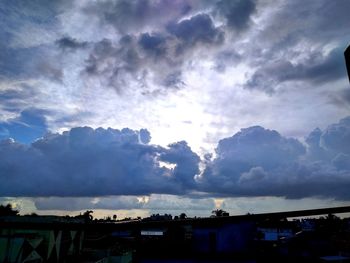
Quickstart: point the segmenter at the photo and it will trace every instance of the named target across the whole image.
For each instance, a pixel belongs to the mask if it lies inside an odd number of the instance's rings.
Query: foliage
[[[229,213],[224,210],[220,209],[215,209],[217,210],[213,210],[212,213],[213,214],[217,217],[228,216],[229,216]]]
[[[19,211],[15,209],[14,210],[11,204],[6,204],[8,205],[0,205],[0,216],[15,216],[19,214]]]

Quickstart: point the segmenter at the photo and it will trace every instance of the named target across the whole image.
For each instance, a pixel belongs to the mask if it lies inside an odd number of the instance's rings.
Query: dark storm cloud
[[[123,92],[123,89],[127,89],[132,81],[142,80],[143,70],[142,66],[143,60],[140,56],[136,47],[136,39],[132,36],[126,35],[117,43],[113,43],[110,39],[105,39],[95,44],[91,53],[86,62],[85,72],[89,77],[93,77],[102,82],[102,85],[115,88],[119,93]]]
[[[128,129],[119,130],[99,128],[95,130],[88,127],[81,127],[72,129],[62,134],[49,134],[29,145],[25,145],[9,140],[2,141],[0,145],[0,177],[3,182],[0,187],[0,196],[94,196],[117,195],[144,195],[155,193],[184,194],[192,187],[195,174],[198,170],[199,157],[183,142],[173,144],[166,148],[145,144],[149,138],[145,129],[141,132]],[[160,167],[158,160],[173,162],[175,169]]]
[[[105,39],[95,44],[93,51],[90,55],[89,59],[87,61],[87,65],[85,69],[88,74],[96,74],[100,73],[98,67],[98,62],[104,60],[109,57],[113,57],[114,55],[115,49],[114,49],[110,40]]]
[[[248,28],[251,21],[251,16],[256,10],[256,0],[222,0],[217,2],[214,11],[225,18],[227,27],[239,31],[244,30]]]
[[[243,129],[231,137],[219,140],[214,160],[207,156],[205,162],[205,171],[196,181],[195,176],[199,174],[200,157],[193,152],[185,141],[170,144],[167,148],[148,144],[151,135],[145,129],[138,131],[127,129],[120,130],[84,127],[74,128],[62,134],[48,134],[28,146],[11,140],[3,140],[0,144],[0,177],[2,181],[0,188],[0,196],[75,196],[80,197],[116,195],[149,195],[154,193],[195,196],[191,191],[200,191],[209,196],[276,196],[288,198],[321,197],[349,200],[350,172],[350,116],[334,124],[328,126],[325,130],[315,129],[305,140],[306,145],[301,144],[298,140],[281,136],[278,132],[257,126]],[[44,121],[31,113],[23,113],[20,120],[40,124]]]
[[[343,78],[345,74],[343,55],[343,48],[338,48],[331,51],[328,55],[324,56],[320,54],[316,54],[304,63],[304,65],[297,65],[295,71],[294,76],[286,76],[291,80],[295,80],[299,78],[301,79],[310,80],[316,84],[318,83],[327,82],[341,78]]]
[[[100,20],[102,24],[110,24],[123,34],[132,33],[143,31],[143,29],[147,27],[156,28],[160,27],[170,21],[180,19],[182,16],[187,14],[192,8],[191,1],[183,0],[175,0],[177,1],[169,0],[158,1],[146,0],[118,0],[116,1],[112,1],[96,2],[87,6],[84,10],[89,15],[96,15]]]
[[[19,116],[15,118],[9,119],[5,121],[0,122],[0,140],[12,138],[19,142],[24,143],[30,143],[36,139],[37,139],[44,135],[48,130],[45,115],[46,111],[33,108],[29,108],[21,112]]]
[[[260,14],[269,8],[268,4],[251,0],[247,1],[223,1],[204,2],[200,5],[193,2],[176,1],[172,4],[168,1],[161,2],[153,1],[108,1],[94,4],[95,10],[85,9],[101,19],[101,23],[114,25],[121,33],[133,39],[129,44],[128,55],[117,59],[122,62],[123,66],[117,66],[108,76],[104,83],[114,86],[124,86],[132,80],[139,82],[141,88],[151,83],[165,87],[171,86],[175,87],[184,86],[182,78],[183,66],[185,62],[195,58],[198,50],[224,45],[225,33],[231,30],[237,33],[251,29],[253,15]],[[260,27],[258,32],[250,44],[245,45],[239,54],[228,47],[219,51],[212,49],[205,53],[218,61],[214,69],[220,72],[224,71],[226,67],[242,62],[250,63],[254,71],[250,78],[243,86],[250,89],[258,89],[271,93],[296,81],[305,82],[312,86],[327,83],[343,77],[344,73],[343,60],[341,56],[343,46],[346,41],[341,36],[347,35],[349,22],[345,11],[349,5],[345,0],[335,4],[328,1],[309,2],[304,4],[299,1],[291,2],[280,3],[274,13]],[[327,52],[323,48],[329,43],[329,39],[335,39],[333,51]],[[224,22],[221,27],[215,27],[213,19],[210,15]],[[156,80],[149,80],[151,75],[157,75]],[[95,56],[97,62],[93,65],[99,64],[99,56]],[[338,20],[345,25],[340,28]],[[144,91],[143,94],[152,94],[152,92]],[[311,48],[301,48],[306,45]],[[159,75],[165,69],[165,74]],[[130,75],[125,78],[119,76]],[[155,64],[161,65],[156,68]],[[97,68],[93,66],[89,69]]]
[[[119,36],[130,37],[129,42],[118,41],[109,38],[112,47],[105,47],[110,50],[108,58],[94,48],[88,61],[86,72],[97,72],[102,75],[98,78],[102,85],[116,88],[119,92],[135,83],[142,89],[141,94],[158,94],[170,87],[178,88],[186,86],[182,78],[183,72],[188,69],[185,64],[204,56],[215,61],[214,70],[223,73],[227,67],[240,63],[247,64],[252,70],[252,74],[243,87],[250,89],[258,89],[269,93],[293,86],[294,82],[304,82],[307,86],[331,83],[343,77],[345,71],[341,54],[348,40],[346,36],[350,34],[350,22],[348,18],[349,2],[345,0],[334,1],[282,1],[274,4],[252,0],[186,1],[159,1],[143,0],[137,1],[110,0],[85,4],[81,11],[86,15],[95,18],[101,23],[101,27],[113,27]],[[243,36],[247,39],[237,47],[238,52],[234,51],[235,46]],[[159,90],[155,91],[144,88],[154,84]],[[254,20],[255,15],[264,18],[260,19]],[[95,46],[101,46],[99,41]],[[330,47],[334,48],[329,52]]]
[[[86,58],[87,63],[85,72],[94,74],[102,86],[113,87],[120,91],[136,84],[143,94],[157,94],[169,87],[184,87],[183,73],[189,70],[187,63],[205,58],[214,61],[216,65],[213,69],[223,73],[225,68],[240,63],[248,63],[253,72],[250,78],[244,86],[251,89],[259,89],[271,93],[288,82],[303,81],[314,84],[325,83],[341,78],[344,71],[338,56],[349,34],[350,24],[346,10],[350,8],[348,1],[293,1],[280,2],[273,6],[269,3],[252,0],[219,0],[215,1],[169,0],[160,1],[148,0],[114,0],[87,2],[77,4],[71,1],[48,1],[39,0],[27,2],[15,1],[0,6],[0,11],[2,15],[0,37],[7,40],[1,44],[0,63],[0,75],[9,78],[43,77],[62,83],[65,62],[70,61],[72,54],[64,56],[57,55],[57,48],[69,51],[80,49],[91,53]],[[78,24],[85,19],[91,20],[91,30],[99,30],[96,39],[75,29],[85,26]],[[63,17],[73,10],[81,20],[69,20],[74,26],[63,27],[59,18]],[[264,19],[258,25],[252,22],[254,15],[264,15],[266,10],[274,10],[269,17]],[[247,42],[238,48],[239,53],[231,51],[242,36],[247,37]],[[107,41],[111,42],[109,47],[105,46],[107,53],[95,51]],[[335,49],[326,56],[324,48],[327,44]],[[118,42],[120,36],[132,38],[128,43]],[[157,87],[150,90],[144,88],[152,85]],[[29,36],[23,37],[28,27]],[[34,27],[34,36],[29,35]],[[109,39],[100,41],[104,37]]]
[[[178,48],[179,51],[182,46],[185,48],[189,46],[193,46],[198,43],[209,44],[221,44],[224,39],[224,32],[214,26],[213,22],[210,16],[206,14],[199,14],[188,19],[183,20],[177,23],[170,23],[167,27],[168,32],[176,37],[183,42]]]
[[[204,60],[213,60],[215,70],[222,73],[226,67],[241,63],[252,71],[244,87],[272,93],[285,87],[317,87],[346,77],[343,54],[350,34],[349,1],[282,1],[273,6],[269,3],[250,0],[205,1],[175,0],[154,1],[150,0],[78,2],[33,0],[35,1],[10,1],[0,5],[0,37],[4,40],[0,45],[0,78],[14,80],[32,79],[36,81],[43,78],[67,84],[75,80],[69,77],[63,82],[67,64],[83,70],[82,81],[93,86],[113,87],[121,93],[128,88],[140,89],[142,94],[159,94],[189,86],[183,79],[184,72],[194,70],[191,65]],[[76,128],[62,134],[47,135],[31,145],[23,144],[42,136],[47,129],[46,113],[39,110],[24,110],[18,117],[0,122],[2,138],[14,137],[16,141],[5,140],[0,143],[0,195],[29,196],[82,196],[165,193],[172,194],[186,194],[192,190],[200,190],[213,195],[240,196],[283,196],[290,198],[312,196],[331,197],[349,200],[349,118],[322,130],[316,129],[305,139],[305,146],[297,140],[285,138],[277,132],[256,126],[245,129],[233,136],[219,141],[216,159],[206,158],[204,174],[198,183],[193,178],[198,172],[199,157],[191,151],[186,142],[179,142],[164,148],[149,144],[151,137],[148,131]],[[36,95],[32,88],[20,87],[0,91],[1,109],[17,113],[35,102],[24,102]],[[91,30],[97,30],[86,35],[76,29],[86,28],[77,20],[68,20],[67,6],[72,7],[77,17],[91,18]],[[349,104],[349,92],[344,90],[331,98],[333,103]],[[55,120],[55,124],[71,124],[91,112]],[[66,52],[63,57],[59,49],[69,51],[84,49],[79,60],[74,56],[78,52]],[[176,164],[175,168],[160,167],[159,161]],[[58,17],[66,17],[71,25],[62,26]],[[255,13],[262,16],[257,25],[253,23]]]
[[[350,21],[346,12],[350,7],[349,1],[310,1],[306,3],[305,1],[287,1],[277,7],[271,14],[270,18],[265,21],[258,33],[252,41],[258,45],[251,45],[245,50],[243,55],[254,69],[254,72],[244,86],[247,88],[257,89],[271,93],[275,90],[292,86],[294,81],[304,82],[306,86],[317,86],[321,84],[327,84],[331,82],[346,77],[345,72],[343,52],[347,44],[348,40],[346,36],[350,34]],[[262,4],[260,8],[268,10],[269,5]]]
[[[147,94],[147,86],[149,82],[160,87],[173,87],[177,88],[185,86],[182,78],[183,66],[195,53],[200,52],[222,44],[224,39],[224,32],[219,28],[215,27],[209,15],[205,14],[199,14],[188,19],[177,22],[168,23],[167,31],[161,32],[143,33],[139,35],[125,35],[115,42],[110,39],[105,39],[94,44],[93,48],[86,62],[85,73],[101,81],[103,85],[116,88],[118,92],[122,92],[126,88],[133,82],[145,90],[144,94]]]
[[[194,153],[185,141],[180,142],[174,143],[169,145],[169,149],[165,152],[160,155],[160,160],[170,163],[175,163],[177,164],[173,171],[177,174],[176,178],[180,184],[184,184],[186,186],[191,186],[192,189],[196,183],[193,179],[193,175],[199,174],[199,170],[198,163],[201,161],[197,154]],[[181,155],[178,153],[181,152]]]
[[[350,184],[350,146],[349,142],[350,128],[350,118],[348,117],[335,124],[330,125],[326,130],[315,129],[306,139],[307,149],[298,140],[285,138],[275,131],[267,130],[261,127],[253,127],[245,129],[231,137],[220,141],[216,150],[217,155],[214,160],[207,162],[207,166],[202,176],[199,187],[208,192],[225,196],[277,196],[289,198],[322,197],[350,200],[350,195],[348,191]]]
[[[222,179],[226,179],[232,182],[238,182],[242,173],[247,172],[252,168],[256,167],[260,167],[264,169],[272,169],[296,161],[298,156],[302,155],[305,151],[304,147],[301,143],[294,139],[287,139],[282,137],[278,132],[265,129],[259,126],[256,126],[245,129],[243,129],[232,137],[220,140],[216,149],[217,156],[214,160],[207,168],[204,177],[208,174],[212,175],[209,179],[218,179],[218,182],[222,181],[225,183]]]
[[[185,17],[204,12],[209,12],[216,16],[222,17],[227,28],[240,31],[248,28],[251,21],[251,17],[256,10],[256,0],[250,0],[245,1],[239,0],[200,1],[184,0],[165,0],[161,1],[145,0],[133,0],[129,1],[123,0],[118,0],[114,1],[96,2],[88,5],[83,9],[87,14],[97,16],[102,24],[110,24],[122,34],[140,32],[144,31],[145,28],[153,28],[158,30],[170,22],[174,21],[178,21]]]
[[[331,1],[322,0],[320,1],[309,1],[307,2],[300,0],[288,1],[282,2],[266,21],[259,33],[257,41],[259,41],[255,47],[264,50],[260,55],[275,59],[276,56],[299,55],[298,52],[307,54],[312,48],[321,49],[327,44],[332,43],[339,47],[345,45],[348,41],[347,35],[350,31],[349,27],[350,23],[346,10],[350,9],[350,4],[347,0]],[[267,4],[260,7],[268,10],[272,7]]]
[[[141,47],[143,49],[148,53],[153,54],[151,55],[159,56],[163,55],[166,51],[166,39],[160,34],[155,34],[151,35],[148,33],[143,33],[139,38],[138,43]]]
[[[315,85],[330,82],[344,77],[346,74],[344,67],[343,48],[336,48],[326,55],[325,56],[318,52],[311,54],[307,60],[295,64],[287,60],[283,59],[268,63],[267,65],[262,66],[256,70],[245,86],[247,89],[258,89],[271,92],[279,88],[279,85],[289,81],[305,81]]]
[[[75,50],[83,48],[86,48],[88,44],[88,42],[84,41],[79,41],[76,39],[67,36],[60,39],[56,40],[56,43],[61,49],[66,50]]]

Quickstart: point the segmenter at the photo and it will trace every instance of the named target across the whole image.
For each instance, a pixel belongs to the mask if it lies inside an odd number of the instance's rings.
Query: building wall
[[[22,229],[14,229],[4,228],[0,230],[0,263],[5,263],[25,262],[31,260],[37,260],[37,262],[61,262],[63,258],[69,257],[81,253],[83,237],[84,233],[81,231],[69,230],[67,231],[57,230]]]
[[[225,224],[214,228],[193,228],[193,247],[194,251],[204,253],[242,253],[249,249],[250,245],[254,238],[255,232],[255,224],[248,222],[243,222],[239,223],[231,223]]]

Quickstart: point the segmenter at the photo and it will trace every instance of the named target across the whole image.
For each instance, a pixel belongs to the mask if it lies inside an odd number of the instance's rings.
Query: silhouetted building
[[[345,263],[350,257],[350,220],[337,218],[331,213],[350,213],[350,206],[342,207],[283,212],[219,217],[174,219],[169,215],[154,215],[151,220],[107,221],[103,223],[78,217],[32,216],[0,216],[0,263],[31,262],[79,263],[86,262],[142,262],[142,260],[159,259],[210,259],[212,263],[221,258],[231,259],[260,260],[256,262],[286,262],[287,258],[291,257],[293,262],[316,262],[342,259]],[[288,221],[286,218],[308,216],[312,215],[328,215],[320,219],[311,221],[306,227],[302,227],[306,221]]]
[[[349,78],[349,83],[350,81],[350,44],[345,51],[344,53],[345,57],[346,64],[348,76]]]

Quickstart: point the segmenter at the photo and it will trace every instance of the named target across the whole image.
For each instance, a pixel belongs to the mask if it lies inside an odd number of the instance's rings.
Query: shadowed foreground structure
[[[349,83],[350,81],[350,44],[345,51],[344,53],[346,65],[348,75],[349,79]]]
[[[348,219],[340,219],[331,215],[350,212],[350,206],[344,207],[258,214],[204,218],[170,219],[159,221],[135,220],[105,223],[73,218],[46,216],[0,216],[0,263],[11,262],[152,262],[156,260],[166,261],[175,258],[182,260],[205,260],[237,262],[237,260],[245,260],[239,262],[256,262],[276,257],[286,257],[300,260],[304,259],[301,255],[307,255],[306,260],[315,260],[321,257],[342,253],[345,260],[350,254],[350,223]],[[329,214],[327,217],[318,221],[286,221],[292,217],[300,217]]]

